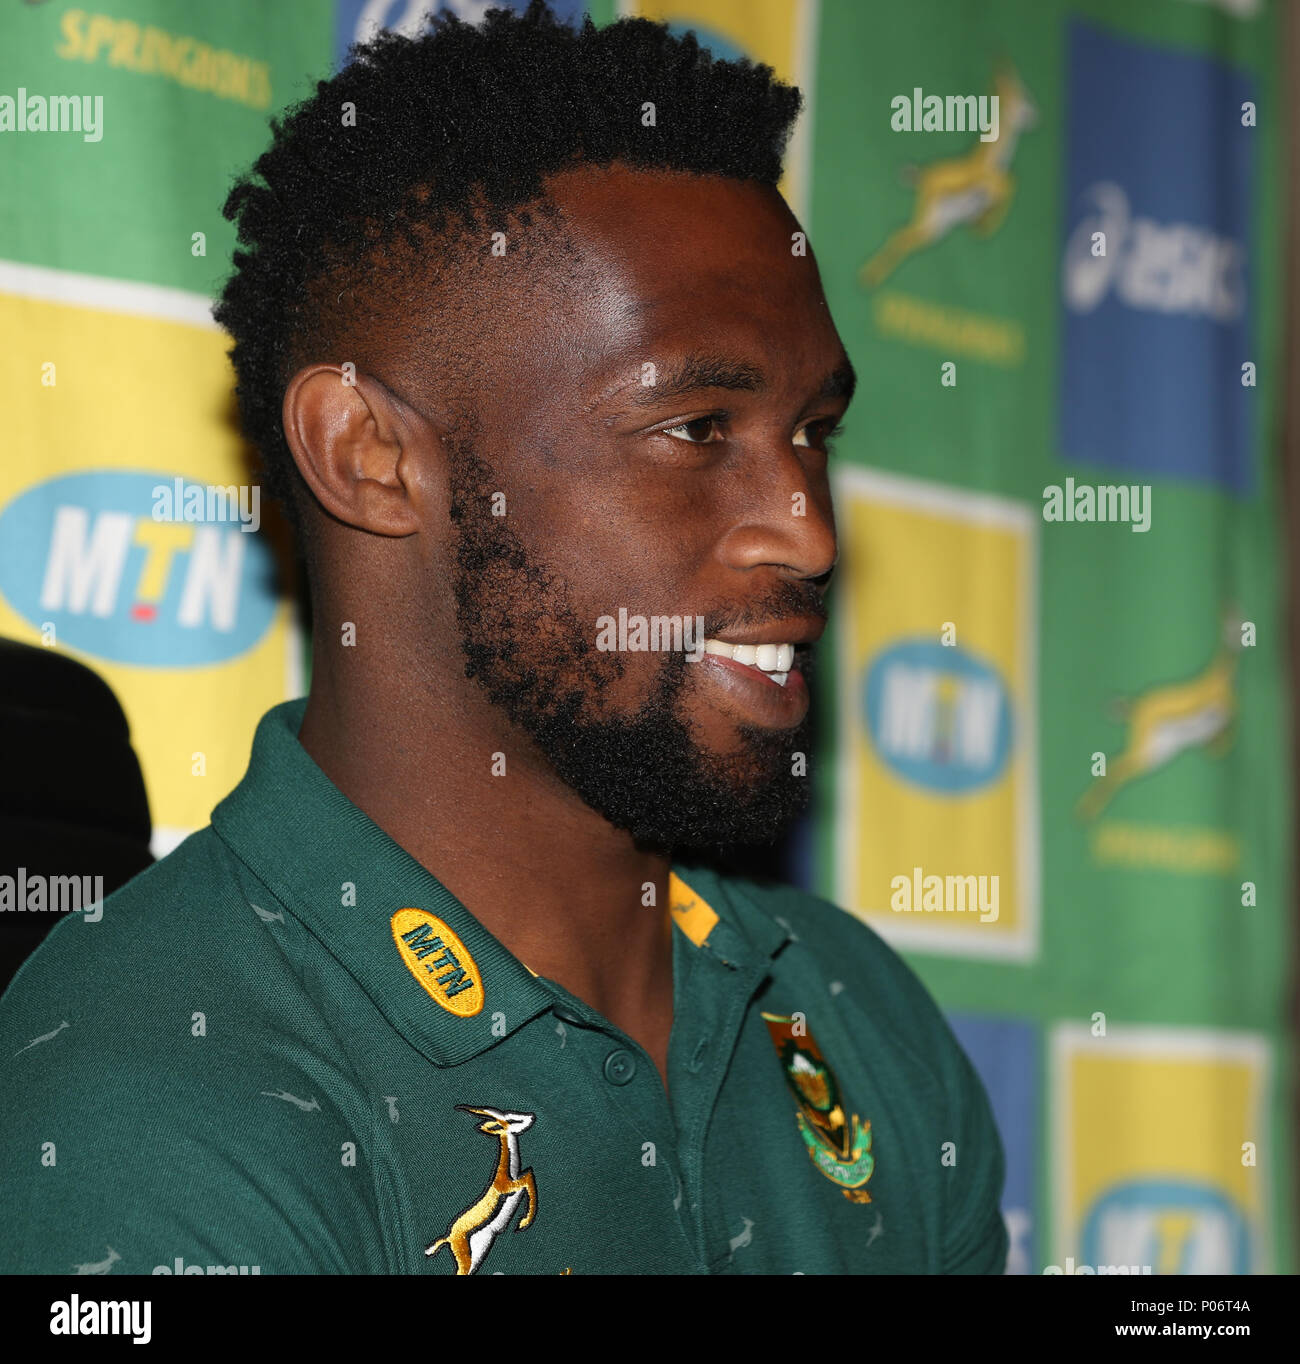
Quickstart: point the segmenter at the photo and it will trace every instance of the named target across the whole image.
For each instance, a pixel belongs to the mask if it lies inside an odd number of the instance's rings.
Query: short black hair
[[[243,432],[260,453],[266,491],[295,516],[296,470],[281,427],[282,395],[294,371],[322,354],[339,332],[340,311],[356,307],[387,248],[439,238],[444,246],[467,228],[496,227],[506,214],[543,200],[543,178],[578,164],[683,172],[778,184],[784,148],[802,101],[797,90],[776,80],[770,67],[746,60],[716,60],[689,34],[673,36],[665,24],[628,18],[598,29],[586,15],[579,30],[561,22],[541,0],[533,0],[525,13],[490,9],[478,27],[440,13],[416,39],[388,33],[350,50],[348,65],[272,124],[273,144],[232,188],[222,211],[239,229],[233,269],[213,315],[230,335]]]

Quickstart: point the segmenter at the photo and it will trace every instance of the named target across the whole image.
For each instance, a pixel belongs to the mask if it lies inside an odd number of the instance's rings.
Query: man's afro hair
[[[543,200],[543,178],[580,162],[712,175],[777,185],[785,145],[802,102],[797,90],[776,80],[770,66],[714,59],[690,33],[674,37],[665,24],[630,18],[599,29],[585,16],[580,30],[561,23],[541,0],[533,0],[525,13],[491,9],[476,27],[443,12],[415,39],[389,33],[351,51],[349,64],[272,124],[273,144],[232,188],[223,213],[237,224],[240,248],[213,317],[233,337],[232,355],[244,432],[262,457],[267,491],[294,512],[291,486],[299,481],[280,426],[283,392],[295,369],[312,360],[338,358],[308,350],[330,345],[331,327],[315,288],[326,274],[350,287],[328,293],[355,298],[385,246],[449,237]]]

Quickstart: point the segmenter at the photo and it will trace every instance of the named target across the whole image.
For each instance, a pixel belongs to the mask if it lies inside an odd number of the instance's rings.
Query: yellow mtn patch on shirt
[[[402,908],[392,916],[391,924],[394,940],[402,960],[425,991],[443,1008],[460,1017],[473,1017],[481,1011],[484,1001],[484,991],[478,968],[463,941],[445,922],[429,912],[413,908]]]
[[[675,873],[670,873],[669,887],[670,911],[671,918],[695,946],[702,945],[718,921],[717,913]]]

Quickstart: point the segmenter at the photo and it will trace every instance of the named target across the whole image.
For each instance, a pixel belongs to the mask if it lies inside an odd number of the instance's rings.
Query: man
[[[824,593],[836,556],[825,448],[855,384],[802,235],[774,186],[799,97],[762,67],[718,62],[644,20],[573,32],[536,4],[522,17],[494,11],[479,29],[446,19],[418,41],[383,37],[293,113],[227,205],[243,243],[217,317],[231,332],[245,426],[300,524],[313,597],[314,663],[310,698],[273,709],[258,726],[248,775],[199,834],[107,902],[98,935],[58,930],[5,997],[4,1264],[59,1272],[114,1251],[120,1272],[244,1265],[268,1273],[1002,1272],[1002,1150],[979,1080],[923,986],[868,928],[824,901],[687,867],[678,852],[770,839],[806,798],[809,649],[825,625]],[[12,1054],[63,1017],[70,1026],[49,1044]]]

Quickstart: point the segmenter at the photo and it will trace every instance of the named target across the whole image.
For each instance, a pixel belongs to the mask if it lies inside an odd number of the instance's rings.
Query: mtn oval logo
[[[172,473],[106,470],[60,475],[32,486],[0,511],[0,592],[15,611],[37,630],[52,622],[59,643],[112,662],[148,667],[209,666],[231,660],[256,646],[270,628],[278,605],[276,564],[268,546],[258,535],[243,532],[237,522],[158,521],[153,518],[154,490],[177,481]]]
[[[460,1018],[476,1016],[484,1006],[484,991],[481,976],[468,948],[450,926],[433,914],[416,908],[406,907],[395,912],[391,919],[391,931],[402,961],[420,986],[444,1009]]]
[[[1010,696],[1005,682],[992,664],[971,652],[927,639],[904,639],[879,652],[866,666],[861,695],[864,721],[877,755],[898,777],[914,785],[944,794],[965,794],[995,782],[1004,772],[1011,752],[1013,735]]]
[[[1246,1275],[1258,1272],[1259,1266],[1252,1263],[1252,1227],[1240,1206],[1226,1189],[1192,1178],[1154,1177],[1129,1180],[1103,1189],[1088,1211],[1081,1231],[1080,1252],[1087,1263],[1150,1266],[1149,1272],[1158,1275]]]

